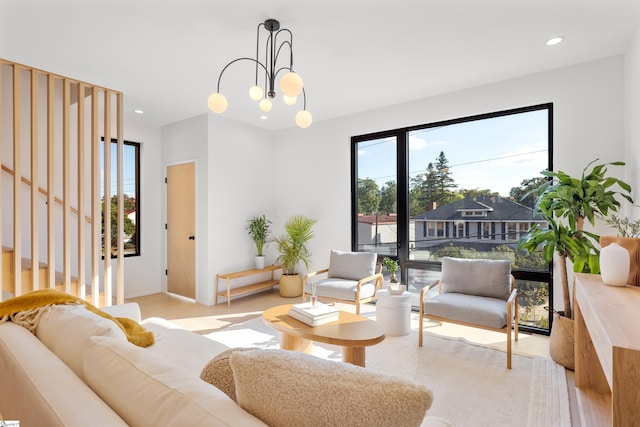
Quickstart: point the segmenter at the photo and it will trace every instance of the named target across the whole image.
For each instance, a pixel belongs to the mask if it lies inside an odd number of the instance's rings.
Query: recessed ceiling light
[[[555,36],[546,41],[546,45],[551,46],[556,45],[560,43],[564,40],[564,37],[562,36]]]
[[[265,115],[263,115],[259,117],[261,118],[259,119],[263,120],[267,120],[268,117]]]
[[[143,114],[144,112],[143,110],[137,109],[133,111],[138,114]]]

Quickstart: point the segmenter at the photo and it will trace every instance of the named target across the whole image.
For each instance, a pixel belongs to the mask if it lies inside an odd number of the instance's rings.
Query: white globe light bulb
[[[280,81],[280,88],[284,95],[292,97],[297,96],[302,92],[303,86],[303,82],[301,77],[297,73],[290,71],[283,76]]]
[[[303,128],[307,128],[311,125],[312,121],[312,116],[310,112],[306,110],[302,110],[297,113],[295,117],[295,121],[298,127]]]
[[[263,97],[263,91],[261,87],[256,85],[257,86],[252,86],[249,91],[249,95],[252,100],[257,101],[261,100]]]
[[[285,95],[283,95],[283,100],[286,105],[294,105],[296,102],[297,101],[297,97],[292,97]]]
[[[220,93],[212,93],[208,98],[208,106],[213,113],[219,114],[223,113],[228,108],[228,102],[225,96]]]
[[[264,97],[261,101],[260,99],[259,105],[260,109],[264,112],[269,112],[272,108],[272,103],[269,99],[265,98]]]

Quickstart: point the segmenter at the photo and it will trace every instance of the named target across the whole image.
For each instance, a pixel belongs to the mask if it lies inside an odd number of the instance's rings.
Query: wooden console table
[[[574,301],[575,337],[575,379],[577,399],[583,426],[640,426],[640,288],[628,286],[622,287],[613,287],[604,285],[599,275],[576,274]]]
[[[273,278],[276,270],[282,270],[281,266],[270,265],[261,270],[257,269],[252,269],[236,272],[220,274],[216,274],[216,281],[215,304],[218,304],[218,296],[223,296],[227,298],[228,307],[230,305],[232,296],[244,294],[268,288],[270,288],[279,283],[279,280]],[[263,275],[266,273],[270,273],[270,279],[246,285],[231,289],[231,280],[257,275]],[[219,286],[219,282],[220,278],[226,280],[226,290],[220,291]]]

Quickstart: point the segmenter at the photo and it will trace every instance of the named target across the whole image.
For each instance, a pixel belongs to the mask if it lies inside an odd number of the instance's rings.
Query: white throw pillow
[[[272,427],[312,425],[316,427],[331,427],[339,425],[354,427],[401,427],[420,426],[433,399],[432,392],[423,386],[400,378],[382,374],[349,364],[325,360],[307,354],[284,350],[255,350],[232,353],[229,360],[234,375],[237,400],[242,407]]]
[[[127,341],[126,335],[116,323],[109,319],[104,318],[90,311],[84,305],[55,305],[43,314],[35,331],[36,337],[60,359],[76,373],[84,381],[83,364],[83,354],[92,343],[88,340],[93,336],[104,336],[116,338],[123,341]]]
[[[144,348],[138,347],[128,342],[106,337],[93,337],[93,344],[87,351],[84,358],[84,367],[87,384],[121,417],[130,425],[141,427],[174,426],[226,426],[231,425],[254,426],[265,426],[260,421],[244,411],[219,389],[205,382],[185,369]]]

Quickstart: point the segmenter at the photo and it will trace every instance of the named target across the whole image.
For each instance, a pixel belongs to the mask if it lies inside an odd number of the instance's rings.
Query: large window
[[[124,220],[123,224],[124,256],[133,256],[140,255],[140,188],[139,181],[140,159],[140,143],[124,141],[123,150],[123,178]],[[117,191],[118,187],[117,174],[117,139],[112,139],[110,146],[111,172],[110,176],[111,200],[111,257],[117,256]],[[104,138],[101,145],[101,164],[104,164]],[[101,185],[102,209],[104,213],[104,186]],[[104,254],[104,241],[103,243],[103,256]]]
[[[551,305],[551,274],[540,253],[529,254],[517,249],[519,240],[533,223],[547,224],[533,213],[535,196],[530,192],[546,180],[539,172],[551,168],[552,146],[552,104],[545,104],[519,109],[499,112],[359,136],[352,138],[353,249],[360,251],[376,251],[381,257],[390,256],[399,260],[402,267],[402,280],[415,295],[415,306],[421,289],[439,277],[440,263],[443,256],[474,258],[507,259],[511,260],[520,294],[520,326],[545,332],[549,330],[549,314],[545,308]]]

